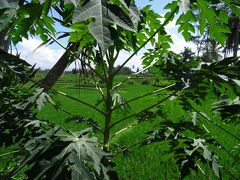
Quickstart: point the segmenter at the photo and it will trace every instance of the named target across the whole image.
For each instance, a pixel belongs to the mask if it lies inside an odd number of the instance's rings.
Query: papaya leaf
[[[130,3],[130,1],[128,0],[120,0],[120,2],[124,5],[127,10],[128,8],[130,12],[132,16],[133,16],[138,20],[140,20],[140,16],[139,18],[140,15],[138,10],[135,4]]]
[[[79,0],[65,0],[64,2],[65,4],[69,3],[73,3],[76,8],[79,2]]]
[[[28,157],[20,164],[25,165],[32,165],[27,172],[29,178],[34,179],[40,179],[44,177],[51,177],[51,179],[58,179],[62,177],[71,177],[71,179],[99,179],[102,175],[104,179],[109,179],[107,173],[108,169],[102,164],[102,160],[104,157],[109,155],[109,153],[104,152],[101,148],[98,143],[98,139],[89,135],[91,128],[87,128],[79,132],[66,132],[61,129],[59,129],[56,131],[48,133],[47,138],[44,136],[33,139],[26,143],[25,148],[30,153]],[[51,143],[46,142],[46,140],[51,137]],[[19,171],[18,166],[13,172],[15,173]]]
[[[0,3],[0,20],[1,18],[0,25],[0,32],[6,28],[9,24],[14,16],[16,15],[16,11],[18,7],[18,0],[8,1],[10,0],[1,0]]]
[[[94,21],[89,24],[89,30],[90,32],[97,41],[100,47],[103,54],[105,54],[105,53],[108,48],[113,42],[111,35],[112,33],[112,28],[109,27],[113,24],[115,24],[126,29],[131,31],[135,31],[135,28],[133,23],[131,19],[122,9],[115,5],[110,5],[105,2],[107,1],[101,0],[92,0],[87,3],[82,7],[76,8],[76,9],[73,16],[73,22],[81,22],[94,18]]]
[[[0,32],[6,28],[7,28],[12,19],[16,14],[16,9],[7,9],[3,12],[2,16],[0,13],[0,20],[1,18],[0,25]]]
[[[18,0],[1,0],[0,3],[0,9],[7,8],[18,8]]]
[[[197,117],[198,119],[197,114],[197,112],[192,112],[192,121],[195,126],[197,123]]]
[[[239,6],[232,4],[231,6],[231,10],[232,9],[234,13],[237,13],[235,14],[239,17],[237,18],[240,18],[240,15]]]
[[[214,173],[219,179],[221,176],[220,169],[222,166],[218,164],[214,159],[212,162],[212,168],[214,172]]]

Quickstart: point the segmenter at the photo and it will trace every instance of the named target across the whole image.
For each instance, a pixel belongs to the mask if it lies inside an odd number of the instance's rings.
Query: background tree
[[[232,52],[234,57],[237,57],[238,52],[239,48],[240,40],[240,22],[239,17],[238,15],[234,13],[230,13],[229,24],[229,28],[230,26],[231,33],[228,34],[228,38],[226,42],[226,44],[223,51],[225,54],[225,56],[230,53]]]
[[[221,54],[221,46],[220,48],[218,44],[215,40],[211,39],[206,39],[202,48],[202,52],[201,50],[202,55],[199,57],[203,60],[201,61],[208,62],[212,62],[220,60],[222,56],[221,56],[220,52]]]
[[[185,62],[193,60],[196,58],[195,55],[195,53],[190,49],[192,48],[184,47],[184,52],[183,50],[180,54],[182,55],[182,61]]]
[[[196,43],[197,51],[197,57],[202,59],[202,61],[207,62],[211,62],[219,60],[221,57],[221,46],[217,43],[215,39],[210,37],[209,30],[209,28],[208,27],[202,36],[198,35],[199,36],[193,36],[191,40],[195,45]]]
[[[132,73],[132,72],[131,68],[127,67],[125,67],[121,68],[121,69],[118,73],[118,74],[123,75],[131,75]],[[115,71],[121,66],[118,66],[114,68],[115,70],[113,71]]]
[[[3,51],[8,51],[10,42],[6,35],[7,34],[7,30],[2,30],[0,33],[0,49],[5,50]]]

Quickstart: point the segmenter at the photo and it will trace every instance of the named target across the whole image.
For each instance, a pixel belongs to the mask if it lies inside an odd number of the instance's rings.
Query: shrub
[[[128,80],[127,84],[133,84],[136,83],[132,80]]]
[[[149,85],[150,83],[149,79],[145,79],[142,81],[142,85]]]

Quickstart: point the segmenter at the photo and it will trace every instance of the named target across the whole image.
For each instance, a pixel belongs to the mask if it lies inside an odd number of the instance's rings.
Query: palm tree
[[[182,61],[185,62],[190,61],[195,59],[195,53],[190,49],[192,48],[184,47],[184,52],[183,50],[180,54],[182,55]]]
[[[221,50],[220,52],[221,47],[219,47],[219,43],[214,39],[211,39],[210,36],[209,30],[209,26],[208,24],[204,33],[203,36],[197,36],[193,37],[191,41],[197,45],[197,58],[200,58],[202,61],[207,62],[211,62],[220,60],[222,56],[221,55]]]
[[[233,52],[233,56],[236,57],[237,57],[237,55],[239,48],[238,49],[240,42],[240,21],[237,15],[231,12],[229,20],[229,25],[231,32],[232,33],[228,34],[228,38],[223,52],[225,53],[225,56],[230,53]]]
[[[218,46],[220,45],[215,41],[217,40],[207,38],[205,43],[202,49],[202,55],[201,57],[202,61],[207,62],[212,62],[220,60],[222,57],[220,53],[221,53],[220,49],[222,48]]]

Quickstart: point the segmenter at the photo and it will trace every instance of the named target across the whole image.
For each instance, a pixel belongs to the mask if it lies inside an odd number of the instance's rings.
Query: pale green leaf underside
[[[7,8],[18,8],[18,0],[0,0],[0,9]]]
[[[68,133],[59,135],[63,141],[65,141],[70,142],[68,146],[62,151],[61,156],[62,157],[63,157],[68,154],[70,154],[69,158],[70,162],[74,164],[73,167],[72,177],[77,177],[81,179],[92,179],[92,176],[89,171],[86,167],[85,162],[92,164],[95,170],[99,175],[101,171],[101,170],[105,170],[101,163],[101,159],[107,154],[97,147],[97,138],[93,137],[89,137],[86,135],[82,135],[89,131],[89,127],[88,129],[82,131],[78,133],[71,132],[73,133]]]
[[[89,30],[90,32],[97,41],[103,53],[104,54],[108,48],[112,43],[112,39],[111,34],[109,27],[109,25],[114,24],[116,24],[124,28],[129,30],[134,31],[134,26],[131,20],[127,15],[120,12],[116,15],[116,7],[112,6],[107,6],[105,1],[103,0],[91,0],[84,6],[76,9],[74,14],[73,21],[76,22],[80,22],[85,21],[89,19],[94,18],[94,22],[89,23]],[[109,7],[111,8],[110,10]]]

